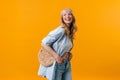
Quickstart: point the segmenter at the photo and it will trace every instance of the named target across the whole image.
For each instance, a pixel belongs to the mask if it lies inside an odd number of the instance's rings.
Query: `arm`
[[[58,64],[61,64],[63,60],[62,59],[51,47],[53,43],[57,40],[62,36],[63,36],[65,32],[63,28],[61,27],[60,27],[56,28],[56,29],[51,31],[42,41],[42,44],[41,44],[43,47],[44,48],[49,52],[50,52],[50,54],[54,57]]]

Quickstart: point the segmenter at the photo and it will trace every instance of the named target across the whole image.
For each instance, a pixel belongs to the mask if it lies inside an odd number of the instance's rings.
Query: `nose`
[[[69,16],[67,13],[66,17],[68,18]]]

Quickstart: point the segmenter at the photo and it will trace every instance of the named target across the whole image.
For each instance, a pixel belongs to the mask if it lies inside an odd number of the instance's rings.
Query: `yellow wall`
[[[73,52],[72,67],[73,80],[120,80],[120,76],[119,78],[120,72],[120,1],[118,0],[1,0],[0,3],[0,58],[0,80],[45,80],[37,75],[38,67],[39,67],[39,63],[37,58],[38,52],[41,46],[40,44],[43,37],[45,37],[48,33],[50,31],[58,26],[59,26],[60,16],[60,11],[65,8],[71,8],[73,11],[76,18],[76,22],[78,27],[78,31],[76,34],[76,38],[74,42],[74,49],[71,51]]]

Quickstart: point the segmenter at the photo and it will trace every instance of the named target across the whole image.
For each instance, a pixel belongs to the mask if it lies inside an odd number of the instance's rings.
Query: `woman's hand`
[[[56,60],[58,64],[62,64],[63,62],[63,60],[58,54],[55,59]]]
[[[72,58],[73,57],[72,53],[69,53],[68,61],[69,59],[69,62]]]

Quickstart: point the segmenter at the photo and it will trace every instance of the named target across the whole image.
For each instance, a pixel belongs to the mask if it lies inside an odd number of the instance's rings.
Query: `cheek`
[[[71,16],[69,17],[73,19],[73,17]]]
[[[63,20],[65,20],[65,16],[63,16]]]
[[[71,18],[71,23],[73,20],[73,18]]]
[[[63,18],[63,22],[65,22],[66,21],[64,16]]]

